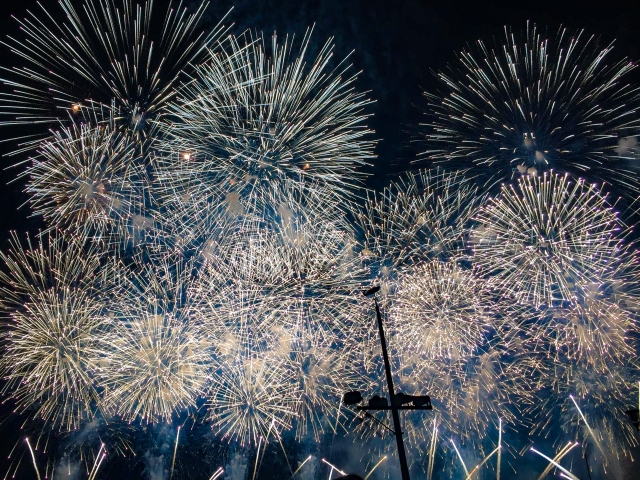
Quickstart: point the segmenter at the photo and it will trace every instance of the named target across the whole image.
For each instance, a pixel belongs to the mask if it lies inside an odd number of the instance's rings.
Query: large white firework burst
[[[229,357],[225,357],[216,370],[211,382],[209,397],[209,408],[208,415],[213,427],[222,437],[236,440],[244,445],[257,444],[280,436],[282,431],[291,428],[291,423],[296,411],[297,400],[295,383],[291,381],[289,362],[287,358],[273,358],[266,352],[259,356],[249,351],[240,350]]]
[[[316,328],[331,332],[338,331],[348,316],[349,306],[354,303],[353,295],[362,280],[363,271],[358,258],[354,253],[355,239],[344,222],[331,220],[329,212],[325,217],[297,202],[281,203],[268,220],[243,218],[230,222],[224,219],[205,233],[198,258],[206,264],[207,272],[196,280],[197,295],[209,304],[217,298],[222,305],[234,297],[250,303],[267,302],[281,325],[298,328],[312,323]],[[241,292],[253,292],[254,298]]]
[[[350,314],[357,310],[356,294],[362,273],[357,256],[353,254],[354,238],[330,219],[318,217],[295,203],[286,203],[278,208],[277,215],[266,222],[262,218],[249,223],[245,217],[234,222],[222,221],[203,244],[199,260],[204,265],[193,285],[194,310],[202,336],[211,346],[211,353],[223,363],[234,364],[233,352],[240,351],[242,365],[233,366],[250,375],[264,375],[252,365],[265,361],[267,373],[272,363],[274,369],[285,368],[277,376],[269,375],[270,388],[283,389],[290,397],[267,396],[261,399],[261,409],[278,409],[283,400],[295,417],[296,430],[300,437],[311,431],[316,437],[329,426],[328,420],[334,417],[342,390],[354,386],[357,375],[349,366],[350,351],[337,355],[345,345],[352,345],[355,327]],[[269,428],[267,417],[255,410],[251,410],[258,418],[248,415],[239,421],[250,422],[241,427],[218,419],[214,421],[216,428],[247,443],[257,441]],[[216,393],[223,389],[222,380],[213,378]],[[236,394],[249,395],[238,383]],[[277,423],[271,433],[281,432],[283,425]],[[219,396],[232,395],[228,392],[211,394],[220,401]],[[227,372],[226,367],[220,366],[221,372]]]
[[[186,296],[190,275],[189,266],[150,263],[135,271],[128,271],[124,266],[116,276],[122,285],[113,295],[108,305],[109,331],[100,338],[104,353],[97,362],[100,366],[98,373],[106,404],[112,408],[115,414],[129,421],[136,419],[153,423],[159,420],[170,420],[173,415],[195,405],[196,400],[204,391],[209,361],[206,345],[197,335],[197,331],[188,315],[189,301]]]
[[[161,12],[156,10],[152,0],[137,4],[129,0],[88,0],[80,10],[76,9],[70,0],[61,0],[60,5],[66,18],[62,24],[54,23],[53,16],[43,7],[41,16],[32,13],[19,23],[25,39],[10,38],[7,44],[12,51],[27,62],[27,66],[9,70],[9,78],[3,82],[13,90],[2,95],[0,111],[9,118],[2,123],[9,124],[56,123],[59,119],[84,113],[86,108],[92,109],[91,115],[102,115],[138,138],[146,138],[152,120],[157,117],[161,108],[173,94],[176,82],[184,68],[197,59],[204,50],[224,29],[219,26],[206,33],[196,33],[196,27],[209,3],[203,1],[193,13],[188,13],[186,7],[174,9],[170,5]]]
[[[369,132],[363,124],[367,116],[362,110],[370,101],[352,88],[356,77],[341,78],[347,67],[341,64],[331,71],[332,46],[329,41],[307,67],[309,34],[303,39],[299,53],[293,53],[293,42],[278,43],[274,34],[270,47],[262,38],[232,37],[221,51],[212,53],[208,61],[197,67],[193,79],[182,87],[177,98],[169,105],[167,119],[162,126],[164,141],[158,145],[165,154],[158,159],[159,176],[176,189],[196,187],[198,197],[218,189],[242,199],[250,205],[266,205],[266,196],[292,188],[300,188],[314,193],[326,202],[332,202],[351,195],[364,174],[357,168],[373,157],[374,142],[365,138]]]
[[[638,441],[632,425],[628,420],[624,412],[637,405],[637,368],[629,362],[619,363],[602,358],[596,368],[587,358],[577,359],[563,355],[560,348],[552,358],[545,352],[537,352],[527,349],[524,353],[529,368],[522,372],[533,380],[532,385],[536,400],[526,407],[525,412],[532,422],[532,433],[548,437],[569,435],[586,446],[591,443],[594,453],[608,463],[609,452],[615,450],[620,455],[628,455],[630,449],[638,445]]]
[[[25,250],[14,233],[9,253],[0,253],[9,273],[0,272],[3,317],[2,324],[3,352],[0,358],[0,368],[6,383],[2,392],[15,399],[19,409],[45,421],[49,425],[70,430],[78,427],[81,422],[91,419],[101,406],[95,379],[95,366],[92,359],[98,354],[99,346],[97,340],[106,327],[102,319],[104,290],[100,284],[104,272],[101,266],[100,256],[93,248],[85,249],[81,238],[66,243],[60,235],[41,238],[35,249],[29,239]]]
[[[597,187],[582,180],[573,181],[567,176],[550,172],[538,177],[524,177],[514,185],[503,185],[501,194],[479,209],[475,216],[476,224],[471,239],[474,265],[501,294],[514,298],[520,303],[537,307],[565,301],[575,303],[581,302],[591,293],[615,278],[619,269],[625,263],[627,247],[621,242],[627,232],[613,208]]]
[[[433,162],[454,168],[472,168],[477,172],[496,179],[507,179],[518,173],[533,173],[550,169],[585,176],[592,181],[613,182],[626,188],[633,194],[638,188],[638,172],[630,161],[637,161],[636,137],[640,132],[637,112],[640,107],[640,90],[627,82],[628,74],[637,66],[628,59],[615,60],[612,55],[613,44],[601,47],[597,38],[580,31],[574,33],[562,28],[549,40],[535,26],[528,23],[525,34],[520,36],[505,28],[504,42],[491,46],[481,40],[460,53],[447,72],[437,74],[443,85],[442,92],[437,94],[426,93],[429,109],[428,131],[425,136],[428,146],[423,155]]]
[[[414,357],[427,362],[433,362],[443,358],[450,360],[464,360],[476,354],[485,343],[489,335],[496,329],[494,319],[497,313],[497,309],[482,279],[478,278],[471,269],[463,269],[454,261],[445,262],[435,260],[415,266],[399,275],[391,298],[389,315],[390,321],[389,329],[402,356]]]
[[[382,286],[383,302],[386,306],[386,297],[393,294],[398,275],[413,264],[419,264],[430,259],[446,260],[455,256],[464,248],[464,241],[469,233],[471,217],[484,198],[472,179],[464,176],[465,172],[445,172],[439,169],[404,173],[380,194],[369,199],[357,217],[360,244],[359,252],[369,270],[372,281]]]
[[[135,146],[127,137],[110,127],[92,127],[86,124],[74,124],[70,127],[55,131],[50,139],[43,141],[38,147],[38,153],[24,174],[28,177],[26,192],[31,195],[31,204],[35,213],[41,215],[54,228],[63,228],[78,232],[100,236],[112,233],[122,235],[124,225],[143,210],[143,189],[145,174],[143,163],[136,150]]]
[[[609,364],[623,364],[635,354],[630,334],[637,329],[637,323],[633,315],[616,304],[596,299],[587,305],[580,305],[545,309],[536,315],[532,314],[532,320],[536,323],[526,327],[529,337],[530,347],[541,354],[545,352],[551,358],[565,358],[569,361],[580,361],[597,371],[606,372]]]

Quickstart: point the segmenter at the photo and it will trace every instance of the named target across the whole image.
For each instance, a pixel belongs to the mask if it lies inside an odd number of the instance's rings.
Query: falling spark
[[[252,479],[255,479],[257,472],[259,459],[260,457],[260,450],[262,443],[263,438],[261,437],[260,437],[256,453],[256,457],[254,466],[254,470],[253,474]]]
[[[572,450],[576,446],[580,444],[578,442],[572,443],[574,442],[569,442],[566,446],[560,449],[560,450],[553,459],[553,462],[558,463]],[[541,474],[538,478],[538,480],[541,480],[550,472],[554,465],[551,461],[549,464]]]
[[[326,460],[327,459],[321,458],[322,462],[330,466],[333,472],[334,469],[342,475],[347,475],[347,474]]]
[[[89,474],[89,480],[94,476],[94,472],[97,471],[96,466],[101,459],[102,451],[104,447],[104,444],[101,444],[98,453],[96,457],[92,468]]]
[[[173,455],[170,475],[169,480],[172,478],[174,469],[176,456],[177,452],[179,438],[181,427],[182,426],[178,426],[177,431],[176,439],[174,449]]]
[[[496,480],[500,480],[501,467],[502,453],[502,420],[500,417],[499,422],[499,428],[498,449],[497,465],[496,474]]]
[[[209,480],[215,480],[221,476],[224,472],[224,469],[221,467],[219,467],[213,474],[210,478]]]
[[[34,453],[28,438],[27,436],[25,439],[29,449],[32,459],[34,468],[36,472],[38,480],[41,480]]]
[[[295,476],[301,469],[304,465],[309,460],[314,456],[310,455],[299,465],[299,466],[293,473],[291,477],[289,477],[289,480],[290,480],[295,477]]]
[[[382,457],[366,475],[363,480],[367,480],[376,468],[383,462],[387,459],[387,457],[386,455]]]
[[[496,448],[488,455],[477,465],[473,468],[471,472],[467,475],[466,480],[470,480],[477,471],[490,459],[493,455],[499,451],[499,448]]]
[[[591,428],[591,427],[587,421],[582,411],[579,407],[572,394],[570,397],[586,426],[592,438],[596,444],[598,448],[603,455],[605,455],[601,445],[597,437]]]
[[[429,454],[429,459],[427,476],[427,480],[431,480],[432,479],[434,464],[435,466],[435,458],[437,439],[437,423],[434,417],[433,426],[433,431],[432,433]]]
[[[452,438],[451,440],[450,440],[462,465],[465,472],[465,474],[468,478],[469,475],[469,472],[463,459],[458,449],[453,440]]]
[[[579,478],[575,476],[569,471],[560,465],[560,464],[533,448],[531,448],[531,450],[544,458],[558,468],[563,472],[572,480],[580,480]]]

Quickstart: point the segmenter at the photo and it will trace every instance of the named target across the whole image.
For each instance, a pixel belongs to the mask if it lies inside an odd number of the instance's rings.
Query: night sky
[[[404,170],[427,166],[426,162],[414,163],[423,146],[420,137],[425,105],[422,90],[436,91],[440,86],[432,74],[454,59],[455,53],[476,40],[502,36],[506,25],[517,31],[524,30],[528,20],[547,30],[551,36],[562,26],[600,36],[603,46],[615,40],[614,58],[628,57],[640,61],[640,0],[586,2],[558,0],[495,2],[480,1],[356,0],[295,1],[277,0],[213,0],[208,10],[203,28],[215,25],[230,8],[234,7],[223,23],[234,24],[231,32],[238,33],[248,29],[269,36],[275,31],[281,37],[294,35],[301,39],[308,27],[313,26],[312,48],[318,49],[329,37],[334,37],[336,58],[342,58],[354,50],[350,58],[354,70],[363,70],[356,84],[358,89],[370,91],[369,96],[376,102],[368,109],[373,115],[369,123],[379,141],[367,185],[371,190],[383,187],[393,175]],[[10,168],[25,157],[3,158],[5,170],[1,172],[2,212],[0,219],[0,248],[6,248],[10,230],[37,232],[42,225],[40,219],[31,217],[22,181],[14,181],[22,167]],[[182,449],[175,478],[205,478],[205,469],[198,471],[202,456],[216,456],[215,446],[209,448],[195,443]],[[345,439],[334,439],[317,448],[324,456],[358,471],[360,458],[354,458],[358,440],[351,437]],[[0,31],[2,35],[20,36],[17,24],[10,16],[24,17],[25,10],[38,8],[34,0],[3,1],[0,13]],[[140,458],[133,468],[122,462],[112,461],[98,478],[152,478],[148,465]],[[18,437],[19,420],[4,407],[1,417],[0,459],[4,459]],[[269,447],[258,479],[286,479],[288,471],[279,448]],[[522,465],[518,475],[509,467],[503,469],[503,478],[537,478],[545,463],[527,457],[510,459],[512,465]],[[638,462],[630,465],[625,461],[618,472],[624,471],[627,479],[640,478]],[[4,67],[17,64],[5,46],[0,46],[0,62]],[[5,140],[21,134],[21,128],[0,127],[0,139]],[[16,478],[35,478],[26,456]],[[300,458],[302,449],[312,453],[312,447],[292,444],[284,444]],[[16,142],[0,143],[0,152],[11,151]],[[586,470],[580,466],[574,470],[581,479],[587,480]],[[52,0],[40,0],[51,11],[57,11]],[[640,68],[630,75],[640,85]],[[440,470],[433,478],[451,478]],[[390,478],[399,478],[392,468],[387,468]],[[0,460],[0,476],[5,474],[4,460]],[[593,480],[613,477],[595,473]],[[575,463],[583,462],[576,448]],[[634,455],[640,459],[640,450],[636,449]],[[157,427],[157,437],[164,435]]]

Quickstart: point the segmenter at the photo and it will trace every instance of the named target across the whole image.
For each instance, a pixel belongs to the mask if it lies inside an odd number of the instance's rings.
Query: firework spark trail
[[[538,478],[538,480],[543,480],[546,476],[552,469],[554,467],[554,463],[559,463],[575,446],[579,445],[578,442],[572,443],[574,442],[568,442],[568,444],[559,450],[557,454],[541,474]]]
[[[554,169],[621,186],[635,198],[638,185],[638,174],[629,161],[635,162],[638,154],[636,137],[640,131],[640,122],[636,114],[640,106],[640,90],[626,81],[635,64],[627,59],[615,60],[611,53],[613,46],[600,47],[597,38],[580,31],[573,34],[562,27],[551,40],[543,37],[535,25],[528,23],[524,39],[505,28],[505,40],[491,47],[480,40],[467,50],[462,51],[446,71],[436,74],[443,86],[443,94],[425,93],[428,103],[428,131],[424,137],[428,144],[423,156],[434,163],[455,168],[470,168],[497,181],[521,174],[535,175],[542,170]]]
[[[258,467],[258,461],[260,457],[260,446],[261,448],[263,438],[261,436],[259,441],[257,449],[255,462],[254,466],[254,470],[252,478],[252,480],[255,480],[256,475]]]
[[[605,454],[599,440],[593,431],[591,427],[587,421],[582,411],[578,405],[572,394],[570,397],[575,406],[579,413],[589,432],[591,437],[600,451],[604,456]]]
[[[452,438],[451,440],[450,440],[462,465],[465,472],[465,474],[468,478],[469,475],[469,472],[463,459],[458,449],[453,440]]]
[[[88,480],[94,480],[97,476],[100,467],[104,459],[107,455],[107,452],[101,453],[104,448],[104,444],[101,444],[101,446],[98,452],[98,454],[95,460],[94,465],[89,475]]]
[[[209,480],[215,480],[219,478],[224,472],[224,469],[221,467],[219,467],[213,474],[210,478]]]
[[[342,475],[346,475],[346,473],[341,470],[326,460],[327,459],[321,458],[322,462],[330,466],[333,473],[333,469],[334,470],[338,472]],[[331,473],[329,477],[330,479],[331,475]]]
[[[175,162],[184,162],[184,151],[190,154],[187,176],[195,169],[204,181],[197,189],[206,192],[222,187],[226,195],[258,207],[267,204],[266,195],[291,188],[300,188],[327,203],[343,206],[340,202],[350,197],[364,175],[357,168],[373,157],[374,142],[363,138],[371,132],[362,125],[367,117],[361,110],[371,102],[351,88],[356,76],[343,80],[341,76],[348,68],[341,63],[334,72],[327,69],[332,53],[332,45],[328,41],[308,68],[305,64],[311,31],[304,36],[298,56],[292,57],[293,43],[288,40],[279,45],[274,35],[270,51],[263,39],[231,38],[226,49],[212,54],[206,63],[197,67],[193,79],[182,87],[177,98],[168,109],[172,121],[163,123],[164,142],[158,144],[165,154],[158,164],[159,177],[169,183],[184,183],[180,166]]]
[[[104,448],[104,444],[101,444],[100,448],[96,457],[92,468],[88,475],[89,480],[92,478],[96,469],[96,465],[97,465],[101,457],[102,451]]]
[[[25,39],[10,38],[6,45],[28,65],[22,68],[6,69],[10,77],[2,81],[14,91],[0,95],[0,112],[5,116],[15,117],[1,122],[5,124],[54,124],[68,116],[81,115],[88,109],[94,114],[103,110],[105,117],[139,138],[146,138],[153,122],[157,117],[162,106],[171,98],[180,75],[189,64],[201,58],[203,53],[226,30],[220,24],[206,33],[195,34],[195,28],[207,9],[208,2],[202,2],[191,15],[185,9],[173,9],[170,4],[164,13],[155,10],[152,0],[139,5],[129,0],[88,0],[79,12],[69,0],[61,0],[60,6],[67,19],[61,24],[54,23],[53,16],[43,6],[40,16],[29,12],[28,17],[18,21]],[[154,27],[158,24],[164,26],[161,30]]]
[[[466,480],[470,480],[481,467],[495,454],[501,449],[499,447],[495,449],[490,453],[477,465],[471,471],[468,475],[467,474]]]
[[[496,480],[500,480],[501,469],[502,453],[502,419],[499,419],[499,425],[498,454],[497,465],[496,476]]]
[[[436,419],[434,419],[433,424],[433,430],[431,438],[429,454],[429,460],[427,472],[427,480],[431,480],[433,475],[433,470],[435,463],[435,458],[437,439],[437,426]]]
[[[36,472],[38,480],[41,480],[40,474],[37,465],[33,449],[32,448],[28,438],[25,438],[27,444],[33,461],[34,468]]]
[[[307,462],[309,460],[314,457],[311,455],[309,455],[298,467],[293,473],[292,476],[287,480],[290,480],[294,478],[295,476],[302,468]]]
[[[170,473],[169,480],[171,480],[174,470],[175,462],[177,451],[180,432],[181,427],[179,426],[177,430],[176,438],[173,455],[171,468]]]
[[[479,209],[475,217],[477,225],[471,238],[474,264],[479,271],[488,276],[489,283],[520,303],[534,306],[553,305],[563,301],[575,303],[589,294],[593,284],[603,283],[615,276],[626,251],[622,241],[627,232],[607,200],[594,185],[587,185],[582,179],[572,183],[568,176],[551,172],[539,177],[524,177],[514,186],[503,186],[501,195]]]
[[[386,454],[385,456],[383,456],[365,476],[364,480],[367,480],[380,464],[382,464],[387,458]]]
[[[569,478],[572,480],[580,480],[569,471],[563,467],[558,463],[554,460],[543,454],[532,447],[530,450],[544,458],[548,461],[567,475],[567,478]]]

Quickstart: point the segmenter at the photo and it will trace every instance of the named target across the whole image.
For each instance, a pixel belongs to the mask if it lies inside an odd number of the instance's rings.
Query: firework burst
[[[613,182],[624,187],[635,196],[638,186],[638,173],[631,162],[637,162],[636,137],[640,131],[637,112],[640,107],[640,90],[626,82],[627,74],[636,67],[629,59],[614,60],[611,53],[613,45],[601,47],[596,37],[590,37],[581,31],[573,34],[562,27],[551,41],[543,37],[535,25],[528,25],[523,39],[506,29],[504,43],[491,47],[480,40],[473,47],[461,52],[449,71],[437,73],[444,90],[439,94],[426,93],[429,109],[429,130],[425,138],[429,145],[423,155],[433,162],[454,167],[471,168],[495,180],[508,179],[514,175],[531,174],[550,169],[588,177],[592,181]]]
[[[258,444],[262,441],[278,437],[282,431],[291,428],[291,422],[295,413],[297,400],[296,387],[287,371],[289,367],[287,359],[273,359],[263,355],[259,358],[247,353],[240,352],[233,358],[228,358],[221,364],[212,380],[209,395],[209,417],[214,429],[230,439],[238,440],[242,444]]]
[[[144,171],[134,145],[124,136],[110,128],[76,124],[53,133],[52,137],[41,143],[38,149],[38,155],[24,175],[29,177],[25,191],[31,195],[31,204],[35,213],[43,216],[47,223],[55,228],[65,228],[85,234],[104,235],[117,232],[135,215],[142,212]]]
[[[333,202],[352,195],[354,188],[364,175],[357,168],[371,158],[374,143],[364,138],[370,132],[362,125],[367,116],[361,111],[369,102],[362,93],[353,92],[354,76],[342,80],[345,67],[341,64],[333,72],[329,67],[333,47],[328,41],[308,68],[306,64],[309,34],[304,38],[298,56],[292,54],[293,43],[286,40],[281,46],[274,35],[270,51],[263,39],[231,38],[226,49],[212,54],[208,61],[197,67],[193,80],[182,87],[177,98],[168,108],[168,121],[162,125],[166,142],[159,144],[165,154],[158,169],[180,186],[186,179],[201,178],[200,193],[222,188],[224,193],[244,200],[251,205],[265,205],[267,196],[293,188],[310,191],[326,202]],[[189,161],[190,169],[178,168],[175,163]]]
[[[9,273],[0,272],[3,317],[3,353],[0,359],[0,367],[6,382],[3,392],[15,399],[19,410],[26,411],[50,425],[70,430],[78,427],[81,422],[91,419],[101,404],[94,376],[96,367],[91,360],[99,351],[98,339],[105,326],[100,319],[104,308],[103,291],[98,282],[102,273],[100,256],[94,249],[84,250],[82,241],[65,242],[61,236],[55,235],[43,240],[33,249],[30,239],[25,250],[14,234],[10,253],[0,253]]]
[[[371,269],[371,273],[382,279],[393,278],[398,271],[414,262],[418,263],[427,258],[447,259],[463,248],[463,241],[469,230],[469,220],[483,198],[473,180],[465,177],[463,172],[444,172],[438,169],[406,173],[394,182],[379,195],[369,199],[358,216],[358,226],[362,243],[360,253]]]
[[[474,266],[504,295],[515,298],[518,302],[536,307],[565,301],[575,303],[583,301],[592,293],[595,285],[596,291],[615,277],[625,257],[626,247],[621,243],[627,231],[617,217],[616,213],[595,185],[589,185],[581,179],[573,183],[567,175],[562,176],[551,172],[538,177],[521,178],[516,185],[503,185],[501,194],[481,208],[474,217],[477,223],[471,236]]]
[[[108,317],[110,326],[108,333],[101,338],[103,355],[96,361],[100,366],[98,373],[106,404],[111,406],[116,414],[129,421],[138,418],[145,422],[171,419],[173,415],[193,405],[203,391],[207,374],[208,362],[205,345],[196,335],[196,331],[187,313],[189,302],[186,296],[190,272],[188,266],[151,263],[134,272],[126,271],[116,277],[123,277],[123,284],[114,295],[109,305]]]
[[[410,355],[430,361],[443,358],[450,359],[464,359],[474,355],[485,342],[490,332],[495,329],[494,324],[497,309],[485,288],[482,279],[476,277],[470,269],[464,270],[453,261],[443,262],[435,260],[418,266],[399,275],[394,293],[390,300],[391,306],[389,314],[392,323],[390,327],[398,345],[402,345],[402,350]]]
[[[7,46],[17,55],[27,62],[27,66],[8,70],[9,76],[3,83],[14,90],[2,95],[2,115],[13,117],[4,124],[54,124],[69,116],[86,114],[88,109],[92,110],[91,114],[115,121],[117,125],[139,138],[146,138],[152,121],[157,117],[162,106],[172,97],[175,84],[184,68],[191,62],[197,60],[205,49],[224,29],[219,26],[206,33],[196,34],[195,29],[209,4],[204,2],[190,15],[186,8],[174,10],[170,5],[163,13],[156,11],[152,0],[139,5],[129,0],[90,0],[80,12],[67,0],[63,0],[59,3],[67,20],[61,24],[55,23],[51,14],[43,7],[41,16],[31,13],[19,23],[25,40],[9,38]]]

